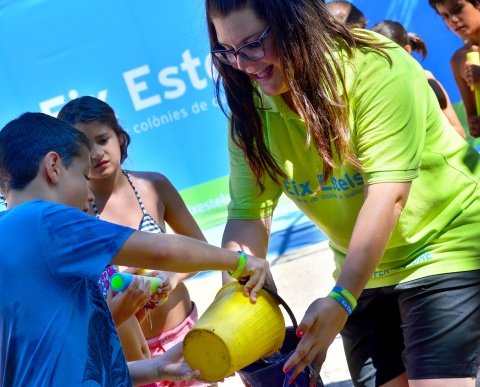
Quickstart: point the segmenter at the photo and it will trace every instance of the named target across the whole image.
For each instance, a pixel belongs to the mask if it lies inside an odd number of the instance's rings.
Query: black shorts
[[[341,334],[352,380],[355,385],[372,387],[381,385],[406,371],[409,380],[475,377],[477,373],[480,345],[480,271],[463,272],[432,276],[393,286],[364,290],[353,313],[349,317]]]

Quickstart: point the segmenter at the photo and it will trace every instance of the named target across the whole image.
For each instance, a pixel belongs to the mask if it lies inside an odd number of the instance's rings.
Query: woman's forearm
[[[337,281],[338,285],[345,288],[358,298],[369,280],[383,255],[389,239],[408,197],[411,183],[380,183],[368,186],[365,201],[357,218],[344,265]]]

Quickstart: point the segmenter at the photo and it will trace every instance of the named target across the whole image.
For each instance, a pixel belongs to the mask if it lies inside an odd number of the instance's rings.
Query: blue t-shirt
[[[99,276],[134,230],[97,219],[76,209],[58,204],[35,200],[18,206],[0,214],[0,386],[75,386],[79,385],[98,386],[131,386],[131,381],[126,362],[113,321],[97,284]]]

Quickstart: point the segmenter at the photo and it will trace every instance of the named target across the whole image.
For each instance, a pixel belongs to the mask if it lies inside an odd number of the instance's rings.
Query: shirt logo
[[[306,203],[309,202],[315,202],[319,199],[346,199],[360,194],[364,192],[363,186],[365,184],[362,176],[360,172],[356,172],[353,174],[347,173],[340,177],[331,177],[325,185],[323,175],[318,173],[316,182],[308,181],[283,180],[284,190],[290,197],[298,202]]]

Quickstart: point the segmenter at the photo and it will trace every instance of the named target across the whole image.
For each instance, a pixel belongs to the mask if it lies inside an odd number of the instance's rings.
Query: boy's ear
[[[44,170],[44,175],[50,184],[56,185],[60,178],[61,168],[63,164],[62,160],[59,154],[53,151],[47,153],[44,158],[42,162],[42,166]]]

